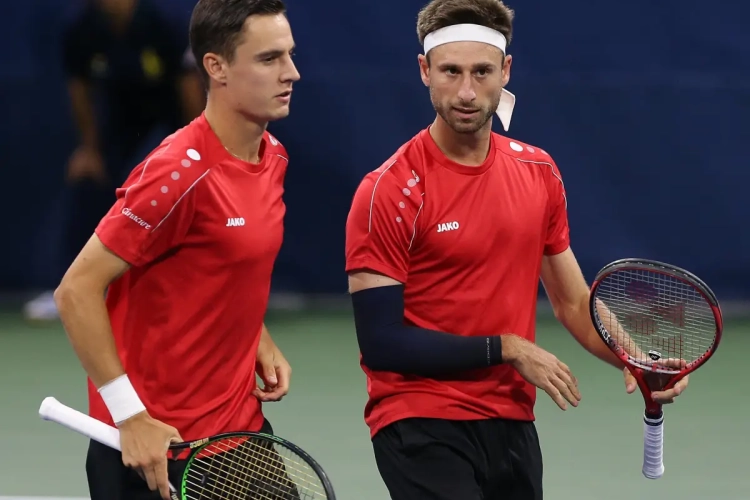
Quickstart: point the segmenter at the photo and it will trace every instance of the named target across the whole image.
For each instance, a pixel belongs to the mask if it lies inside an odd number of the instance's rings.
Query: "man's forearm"
[[[563,325],[584,348],[589,352],[600,359],[619,369],[624,368],[624,364],[611,350],[600,337],[593,324],[590,316],[588,296],[582,298],[577,304],[556,312],[558,319]]]
[[[118,355],[106,308],[103,291],[99,292],[60,287],[55,291],[55,298],[63,325],[81,364],[101,396],[115,423],[117,425],[146,410],[144,405],[127,376]]]
[[[104,294],[93,291],[60,287],[55,293],[55,299],[64,328],[82,366],[96,387],[99,388],[126,373],[118,355],[105,303]]]
[[[272,341],[270,334],[265,324],[265,323],[262,324],[261,337],[261,341]]]
[[[493,366],[503,362],[502,342],[500,336],[463,336],[405,325],[403,321],[404,308],[403,297],[403,285],[372,288],[355,292],[351,296],[353,307],[356,333],[363,364],[373,370],[429,377],[442,376]]]
[[[639,360],[645,360],[645,354],[635,342],[622,325],[617,317],[601,300],[597,299],[596,304],[597,312],[610,336],[614,338],[618,345],[620,346],[632,357]]]
[[[258,346],[258,352],[280,352],[279,348],[275,343],[270,334],[264,322],[261,331],[261,335]]]
[[[264,322],[261,331],[261,335],[259,344],[259,348],[267,347],[271,347],[275,348],[276,346]]]

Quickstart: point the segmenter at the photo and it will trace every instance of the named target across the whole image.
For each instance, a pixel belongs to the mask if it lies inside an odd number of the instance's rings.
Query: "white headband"
[[[458,24],[445,27],[432,32],[425,36],[424,41],[424,48],[425,54],[434,48],[443,44],[461,41],[471,41],[484,43],[495,46],[505,53],[507,44],[506,39],[503,34],[493,29],[484,26],[472,24]]]
[[[458,24],[439,29],[427,35],[424,40],[423,46],[425,55],[431,50],[438,46],[449,43],[464,41],[471,41],[484,43],[497,47],[505,54],[508,41],[502,33],[484,26],[473,24]],[[516,99],[514,95],[506,90],[502,89],[499,105],[496,112],[506,132],[509,128]]]

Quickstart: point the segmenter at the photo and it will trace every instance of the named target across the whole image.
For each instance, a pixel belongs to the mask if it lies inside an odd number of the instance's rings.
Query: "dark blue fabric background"
[[[515,58],[510,88],[519,98],[510,135],[550,151],[560,167],[567,188],[574,249],[588,278],[602,265],[619,257],[642,256],[675,262],[699,274],[724,298],[750,298],[750,231],[747,227],[750,131],[746,123],[750,101],[750,31],[746,26],[750,6],[744,3],[707,4],[696,0],[631,1],[627,3],[569,0],[565,2],[518,2],[515,37],[510,52]],[[418,73],[415,21],[422,0],[288,1],[289,13],[298,47],[297,61],[302,77],[296,88],[291,117],[270,127],[292,156],[287,181],[287,233],[275,276],[275,288],[309,293],[346,291],[343,267],[344,225],[351,197],[360,179],[433,119],[433,112]],[[64,165],[75,139],[58,58],[60,31],[73,8],[67,0],[37,0],[12,4],[0,40],[6,51],[0,71],[0,98],[5,115],[0,135],[3,181],[0,185],[0,210],[7,227],[0,250],[0,289],[20,289],[55,285],[65,264],[57,256],[66,193],[63,183]],[[191,0],[160,0],[163,8],[185,34],[192,4]]]

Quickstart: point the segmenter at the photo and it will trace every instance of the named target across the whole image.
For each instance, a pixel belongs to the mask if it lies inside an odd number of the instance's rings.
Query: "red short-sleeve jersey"
[[[535,317],[542,256],[560,253],[569,247],[566,196],[560,172],[551,157],[540,149],[493,133],[487,160],[478,167],[463,166],[448,159],[437,147],[427,128],[403,146],[378,169],[368,174],[357,189],[346,225],[346,271],[374,270],[405,284],[405,323],[467,337],[513,333],[535,341]],[[534,419],[535,390],[511,366],[501,365],[439,380],[364,369],[369,397],[364,414],[372,435],[389,423],[408,417],[434,417],[448,419],[479,419],[496,417],[525,420]]]
[[[135,169],[117,193],[117,201],[95,231],[108,249],[132,265],[130,269],[107,289],[107,306],[118,353],[134,386],[152,416],[177,428],[184,439],[190,440],[228,431],[259,430],[263,421],[260,403],[251,393],[256,386],[255,369],[256,353],[270,291],[271,272],[282,241],[285,207],[282,198],[288,156],[282,145],[268,133],[263,136],[260,164],[250,164],[234,158],[224,149],[203,115],[168,138]],[[90,415],[112,425],[111,416],[92,383],[88,381]]]

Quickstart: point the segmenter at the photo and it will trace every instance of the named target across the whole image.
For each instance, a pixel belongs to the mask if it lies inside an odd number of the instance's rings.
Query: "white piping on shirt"
[[[193,182],[190,186],[180,197],[173,205],[169,211],[164,217],[154,228],[152,232],[159,228],[166,220],[172,213],[176,207],[181,201],[197,184],[200,181],[209,173],[210,173],[211,169],[209,168],[197,179]]]
[[[520,162],[536,164],[541,165],[546,165],[550,167],[552,172],[553,176],[559,180],[563,188],[563,195],[565,203],[565,207],[567,210],[567,198],[565,193],[563,180],[561,178],[555,171],[554,167],[551,163],[547,162],[535,161],[531,160],[527,160],[516,158]]]
[[[378,184],[385,173],[387,173],[390,168],[395,164],[397,160],[395,158],[392,163],[388,165],[378,177],[374,185],[373,190],[371,197],[371,201],[370,206],[368,222],[368,233],[370,233],[372,228],[372,218],[374,203],[375,195]]]

